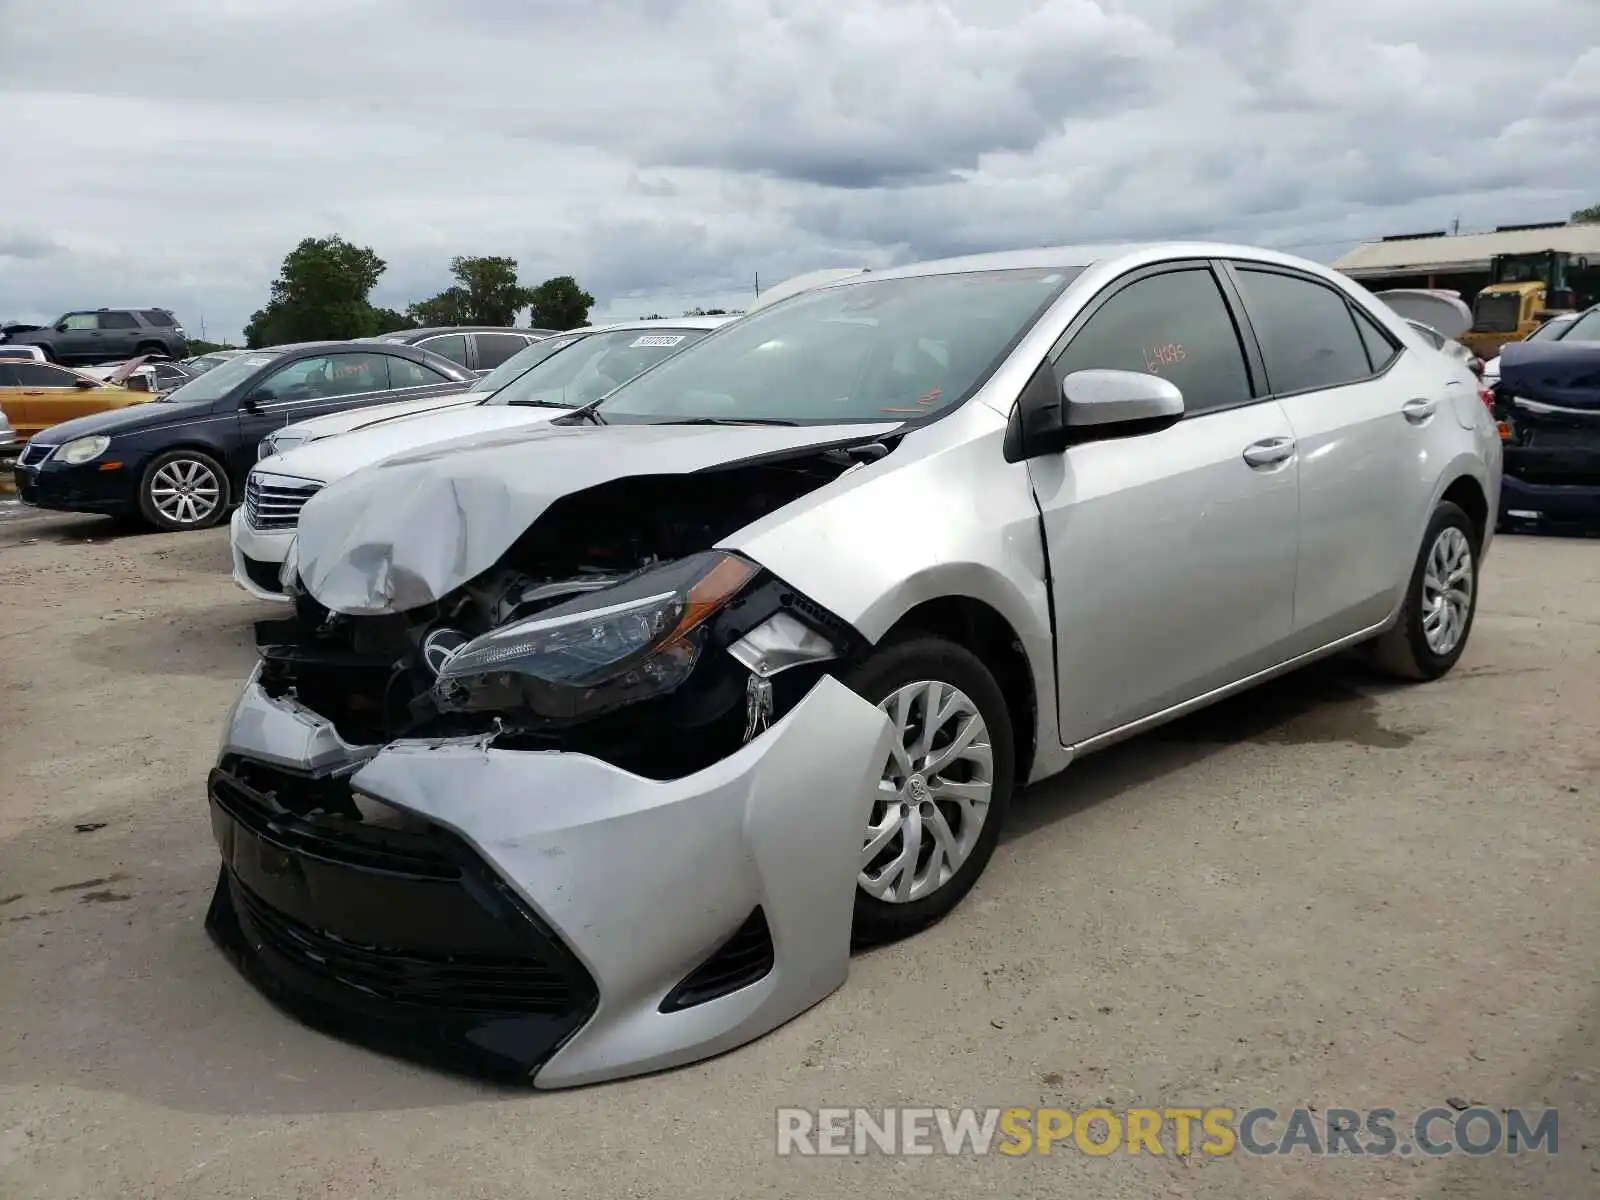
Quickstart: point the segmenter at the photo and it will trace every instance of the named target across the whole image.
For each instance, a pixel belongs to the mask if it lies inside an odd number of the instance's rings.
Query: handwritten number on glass
[[[1170,343],[1142,349],[1147,372],[1153,374],[1161,374],[1163,369],[1185,359],[1186,355],[1184,345],[1177,343]]]

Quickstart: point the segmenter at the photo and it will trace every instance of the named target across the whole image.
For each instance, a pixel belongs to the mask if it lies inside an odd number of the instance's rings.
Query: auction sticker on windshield
[[[254,367],[264,366],[273,361],[272,356],[249,356],[242,361],[245,366]]]
[[[668,347],[676,345],[684,340],[685,335],[642,335],[630,344],[629,348],[646,347]]]

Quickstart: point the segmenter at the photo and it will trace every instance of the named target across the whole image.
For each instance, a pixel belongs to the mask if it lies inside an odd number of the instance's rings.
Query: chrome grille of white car
[[[274,477],[263,478],[253,471],[247,478],[245,494],[245,520],[252,528],[263,531],[295,528],[300,512],[306,501],[321,488],[318,484],[290,482],[270,482]]]

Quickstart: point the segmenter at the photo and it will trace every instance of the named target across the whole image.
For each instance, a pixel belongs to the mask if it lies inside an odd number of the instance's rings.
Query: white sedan
[[[284,427],[262,442],[261,458],[247,478],[243,502],[231,520],[232,575],[237,585],[259,599],[285,600],[279,574],[294,538],[301,506],[326,484],[396,454],[471,434],[525,427],[546,422],[606,393],[731,319],[726,317],[687,317],[626,322],[578,329],[536,343],[503,364],[468,392],[341,412]]]

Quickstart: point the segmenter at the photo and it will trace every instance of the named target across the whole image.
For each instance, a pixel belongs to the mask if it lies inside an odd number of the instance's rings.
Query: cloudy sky
[[[1116,239],[1202,236],[1259,242],[1330,261],[1356,240],[1391,232],[1560,218],[1600,197],[1600,4],[1582,0],[1067,0],[249,0],[0,0],[0,319],[46,319],[72,307],[160,303],[212,338],[236,335],[299,238],[336,233],[372,247],[390,264],[373,300],[397,307],[442,289],[453,254],[512,254],[528,283],[571,272],[597,297],[596,318],[743,302],[754,286],[818,267],[876,265],[983,249]]]

